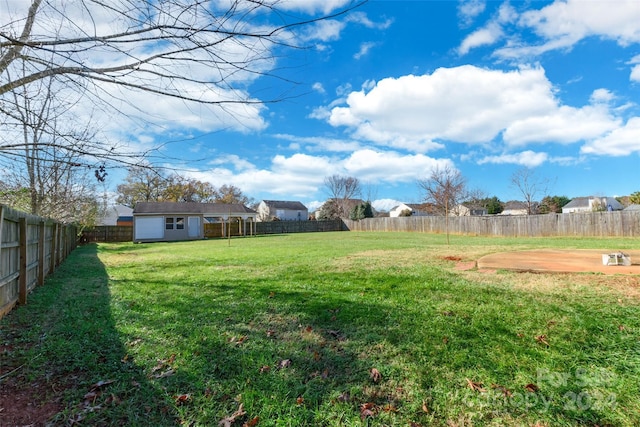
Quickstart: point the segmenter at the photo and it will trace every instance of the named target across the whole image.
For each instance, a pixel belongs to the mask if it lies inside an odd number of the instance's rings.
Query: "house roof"
[[[504,204],[504,210],[524,210],[528,209],[527,205],[525,202],[519,201],[509,201]]]
[[[640,211],[640,204],[632,204],[628,206],[623,210],[636,211]]]
[[[567,204],[563,206],[563,209],[580,208],[591,208],[590,200],[597,199],[602,200],[606,200],[606,206],[611,205],[613,209],[618,210],[624,208],[615,198],[611,197],[576,197]]]
[[[301,202],[297,201],[286,201],[266,200],[262,201],[270,208],[280,209],[293,210],[307,210],[307,207],[302,204]]]
[[[186,202],[140,202],[135,205],[133,212],[135,214],[195,214],[212,215],[245,214],[254,214],[257,212],[241,204],[208,203]]]

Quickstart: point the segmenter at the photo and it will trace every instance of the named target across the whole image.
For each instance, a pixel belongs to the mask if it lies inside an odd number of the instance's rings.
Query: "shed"
[[[402,203],[399,205],[395,206],[390,210],[389,215],[391,217],[399,217],[405,215],[407,215],[402,212],[409,212],[411,216],[428,216],[429,214],[425,209],[425,205],[419,204]]]
[[[232,218],[238,218],[242,223],[243,234],[253,234],[257,212],[241,204],[205,203],[149,202],[140,202],[135,205],[133,212],[133,238],[134,242],[194,240],[204,238],[204,223],[218,221],[224,223]]]
[[[258,221],[264,221],[279,220],[283,221],[300,220],[307,220],[309,216],[308,208],[298,201],[286,201],[264,200],[259,203],[257,210],[258,212]]]

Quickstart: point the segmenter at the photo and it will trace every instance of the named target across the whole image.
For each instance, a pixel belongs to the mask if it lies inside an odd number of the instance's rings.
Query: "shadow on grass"
[[[77,248],[43,286],[36,289],[30,296],[26,306],[19,307],[0,321],[0,341],[3,346],[3,372],[20,367],[4,379],[3,387],[11,387],[11,396],[4,395],[0,407],[12,408],[10,415],[7,409],[0,414],[0,425],[69,425],[79,423],[85,425],[176,425],[171,405],[148,380],[144,372],[127,358],[127,349],[121,339],[112,314],[107,272],[97,256],[96,245],[92,244]]]
[[[133,326],[129,340],[141,340],[139,356],[150,370],[158,357],[168,362],[159,369],[172,374],[153,381],[170,396],[186,396],[175,408],[182,423],[213,425],[237,411],[241,402],[246,413],[241,422],[260,417],[260,425],[405,425],[410,422],[443,425],[457,416],[475,416],[476,425],[490,424],[495,417],[531,421],[543,419],[574,423],[600,423],[609,407],[579,407],[572,411],[565,397],[583,391],[580,384],[552,384],[555,389],[525,396],[524,386],[537,381],[536,365],[555,373],[566,363],[588,367],[599,354],[586,348],[577,359],[575,347],[585,343],[561,343],[551,349],[533,340],[536,332],[551,319],[565,316],[564,307],[542,304],[538,313],[503,312],[514,292],[495,288],[461,291],[446,277],[433,276],[429,284],[410,275],[395,274],[390,282],[384,273],[324,272],[310,277],[303,271],[280,277],[245,278],[212,276],[203,283],[172,276],[171,280],[150,278],[119,290],[118,304],[129,308],[121,320]],[[466,379],[485,382],[486,395],[469,388]],[[525,403],[501,395],[507,389],[528,399]],[[518,358],[532,360],[521,368]],[[532,296],[531,301],[517,297],[525,304],[537,303]],[[491,383],[503,388],[491,393]],[[565,358],[563,345],[567,345],[570,356]]]

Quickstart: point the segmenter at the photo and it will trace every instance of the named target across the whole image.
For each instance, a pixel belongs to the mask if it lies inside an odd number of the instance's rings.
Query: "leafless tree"
[[[256,99],[246,89],[248,81],[267,78],[286,80],[274,70],[278,57],[299,47],[292,36],[299,27],[344,14],[366,1],[354,0],[332,15],[305,17],[296,16],[287,9],[289,3],[278,0],[210,0],[190,1],[168,0],[158,1],[136,0],[79,0],[71,2],[59,0],[26,0],[23,2],[4,3],[0,7],[19,6],[17,11],[0,9],[0,114],[9,116],[12,109],[12,92],[45,79],[53,79],[69,90],[75,88],[105,110],[117,111],[125,104],[144,112],[145,106],[139,104],[131,94],[146,94],[202,105],[239,109],[245,106],[283,100],[281,95],[268,99]],[[111,142],[82,154],[106,161],[114,161],[115,153],[121,155],[115,160],[125,161],[128,154],[137,159],[129,160],[128,165],[141,164],[140,158],[153,153],[126,153],[116,149]],[[0,144],[0,156],[18,156],[22,153],[16,145],[5,141]]]
[[[47,217],[66,222],[74,222],[91,225],[95,220],[98,205],[95,195],[95,183],[87,177],[94,172],[81,165],[83,151],[90,151],[94,135],[90,128],[76,125],[69,126],[70,120],[64,120],[75,101],[60,98],[54,79],[43,79],[28,87],[20,87],[11,92],[12,107],[4,122],[7,128],[0,136],[0,142],[17,148],[11,152],[13,158],[0,162],[3,166],[3,177],[8,188],[14,189],[4,193],[3,202],[36,215]]]
[[[533,169],[526,168],[522,168],[515,171],[511,177],[511,186],[520,192],[527,207],[527,214],[531,215],[537,213],[538,199],[548,194],[550,182],[548,179],[538,176]]]
[[[459,171],[448,166],[440,167],[434,169],[428,178],[418,181],[418,185],[425,193],[424,201],[433,204],[435,211],[445,216],[445,224],[447,240],[447,244],[449,244],[449,217],[454,208],[463,200],[467,198],[469,194],[467,190],[466,180]]]
[[[352,199],[361,196],[361,186],[358,178],[338,175],[334,175],[324,178],[324,183],[330,199],[329,202],[334,203],[334,215],[340,218],[348,218],[352,205]]]

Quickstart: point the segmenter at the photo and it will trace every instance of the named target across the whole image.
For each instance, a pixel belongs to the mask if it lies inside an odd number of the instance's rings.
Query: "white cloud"
[[[523,13],[519,21],[521,27],[531,28],[542,40],[541,45],[521,44],[502,48],[495,53],[500,57],[517,58],[529,55],[538,55],[545,52],[556,49],[570,48],[582,39],[593,36],[616,41],[619,45],[624,46],[640,42],[640,3],[636,0],[619,0],[615,2],[599,1],[568,0],[555,2],[538,10],[531,10]]]
[[[585,154],[590,154],[616,156],[626,156],[635,153],[640,153],[640,117],[632,118],[623,126],[613,130],[604,136],[589,142],[581,148],[581,152]]]
[[[372,21],[364,12],[355,11],[348,14],[346,18],[346,22],[351,22],[359,24],[367,28],[372,29],[383,30],[388,28],[394,23],[393,19],[386,19],[379,22]]]
[[[312,85],[312,89],[317,92],[323,94],[327,93],[326,92],[322,83],[321,82],[317,82]]]
[[[458,8],[458,14],[463,24],[464,25],[468,25],[479,15],[485,10],[486,6],[486,2],[483,0],[468,0],[464,1],[460,1]]]
[[[635,82],[640,82],[640,55],[635,55],[628,63],[628,64],[633,65],[630,76],[630,81]]]
[[[351,3],[351,0],[280,0],[277,5],[278,9],[285,10],[301,11],[309,14],[320,13],[327,14],[345,7],[346,6]]]
[[[591,104],[580,107],[564,106],[555,96],[555,91],[541,67],[520,68],[508,71],[488,69],[468,65],[452,68],[440,68],[429,74],[418,76],[411,75],[380,80],[371,90],[354,91],[347,96],[344,104],[331,108],[328,121],[332,126],[345,126],[356,139],[373,142],[379,145],[421,152],[442,148],[445,141],[469,144],[499,144],[500,140],[510,146],[518,146],[534,143],[557,143],[566,144],[595,138],[616,128],[621,122],[612,114],[608,101],[614,98],[609,91],[602,89],[594,91]]]
[[[500,25],[494,22],[492,22],[485,27],[477,30],[465,38],[458,49],[458,53],[461,55],[467,54],[471,49],[482,46],[495,44],[503,35],[503,31]]]
[[[515,164],[531,168],[539,166],[549,159],[547,153],[539,153],[528,150],[518,153],[504,154],[496,156],[488,156],[478,161],[478,164]]]
[[[361,144],[357,141],[323,137],[303,137],[285,134],[275,134],[274,137],[280,139],[289,141],[299,146],[303,145],[307,151],[344,152],[352,152],[361,149]]]
[[[376,43],[370,42],[365,42],[360,45],[360,50],[354,55],[354,59],[358,60],[362,58],[364,56],[366,56],[371,49],[376,46]]]
[[[457,51],[461,55],[467,54],[471,49],[494,44],[504,37],[503,25],[513,22],[517,18],[517,14],[511,5],[505,2],[500,7],[495,17],[491,20],[483,27],[473,32],[463,40]]]

